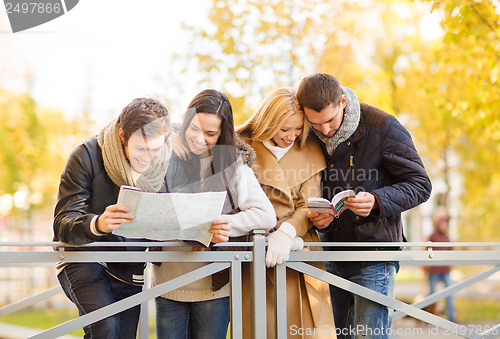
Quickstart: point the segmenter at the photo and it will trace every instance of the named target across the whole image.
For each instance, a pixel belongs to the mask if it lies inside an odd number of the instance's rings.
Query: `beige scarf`
[[[146,192],[159,192],[163,184],[172,150],[169,137],[165,142],[165,146],[162,150],[161,156],[150,166],[146,172],[139,174],[133,170],[125,154],[121,140],[118,133],[118,127],[114,119],[98,134],[98,143],[102,150],[104,165],[106,172],[112,181],[118,186],[125,185],[137,187]]]

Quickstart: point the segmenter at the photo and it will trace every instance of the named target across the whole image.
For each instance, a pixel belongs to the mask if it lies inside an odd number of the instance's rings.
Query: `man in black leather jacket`
[[[151,99],[135,99],[123,109],[118,119],[112,121],[97,135],[83,141],[72,152],[61,176],[57,203],[54,214],[54,241],[78,245],[96,242],[123,242],[125,247],[66,247],[65,250],[134,251],[143,251],[144,248],[126,246],[127,241],[134,241],[111,233],[123,223],[130,222],[133,218],[126,206],[116,204],[119,191],[121,185],[135,186],[149,192],[167,192],[186,185],[187,181],[177,158],[170,158],[171,150],[169,137],[170,125],[167,109],[158,101]],[[140,292],[143,284],[144,263],[103,263],[59,263],[58,279],[67,296],[77,306],[80,316]],[[85,338],[135,338],[136,334],[140,310],[140,306],[136,306],[125,311],[85,327]]]
[[[333,242],[398,242],[405,241],[400,213],[426,201],[430,195],[431,183],[409,133],[394,117],[377,108],[359,102],[354,92],[346,87],[342,87],[336,78],[328,74],[319,73],[304,78],[298,87],[298,99],[308,119],[314,135],[320,142],[327,164],[322,177],[322,197],[331,200],[334,195],[342,190],[353,189],[357,195],[346,200],[345,204],[346,210],[337,218],[325,213],[309,212],[308,216],[320,232],[322,241]],[[388,338],[393,312],[386,307],[344,290],[331,286],[332,301],[338,337]],[[394,297],[395,277],[399,267],[398,262],[327,262],[327,271],[388,296]],[[363,250],[352,246],[349,250]]]

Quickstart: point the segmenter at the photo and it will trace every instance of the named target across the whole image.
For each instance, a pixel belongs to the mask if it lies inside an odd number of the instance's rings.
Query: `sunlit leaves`
[[[318,71],[330,73],[338,77],[344,85],[354,89],[361,101],[369,103],[397,116],[410,131],[433,179],[450,183],[453,176],[459,176],[464,186],[460,203],[463,209],[459,226],[461,230],[472,228],[479,232],[463,232],[464,239],[472,234],[477,240],[499,235],[494,220],[500,220],[500,208],[486,199],[498,190],[500,127],[500,37],[498,1],[476,0],[382,0],[342,1],[312,0],[308,1],[214,0],[209,13],[209,25],[191,27],[191,54],[186,56],[190,68],[196,67],[203,85],[222,89],[228,93],[233,103],[237,122],[242,122],[255,108],[258,103],[271,89],[281,86],[296,86],[303,76]],[[431,25],[436,18],[440,20],[441,27]],[[447,190],[459,190],[448,184]]]
[[[455,170],[463,176],[464,190],[462,197],[462,207],[460,233],[464,240],[486,240],[500,239],[500,233],[496,224],[500,217],[500,209],[490,197],[498,189],[500,168],[499,148],[500,90],[498,83],[498,65],[500,58],[499,18],[494,5],[489,1],[464,1],[438,0],[432,2],[434,10],[442,12],[442,26],[445,34],[440,44],[428,51],[422,50],[420,54],[422,59],[407,70],[407,78],[417,96],[411,111],[420,122],[417,132],[420,138],[425,141],[427,153],[435,159],[440,150],[449,149],[460,157],[460,163]],[[422,110],[432,110],[432,119],[425,119]],[[432,72],[426,74],[425,69],[430,63]]]
[[[60,175],[70,151],[84,136],[88,136],[89,120],[84,116],[70,119],[71,121],[60,112],[38,107],[35,101],[28,94],[17,94],[0,90],[0,143],[0,196],[7,194],[14,196],[19,192],[23,192],[25,202],[17,204],[27,208],[35,208],[52,207],[55,202]]]
[[[321,22],[322,15],[329,2],[325,0],[298,1],[294,0],[285,1],[277,0],[268,1],[258,0],[213,0],[209,14],[209,25],[201,28],[190,26],[192,53],[189,57],[197,60],[196,65],[200,72],[202,84],[218,87],[238,99],[234,104],[237,121],[242,116],[247,116],[270,89],[279,86],[292,86],[299,80],[305,69],[315,71],[314,59],[318,48],[322,47],[321,31],[318,27]]]

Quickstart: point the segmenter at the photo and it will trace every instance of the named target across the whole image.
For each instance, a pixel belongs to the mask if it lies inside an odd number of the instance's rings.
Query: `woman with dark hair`
[[[196,192],[209,191],[225,191],[227,194],[221,217],[213,222],[209,230],[214,234],[212,243],[225,242],[230,238],[246,235],[255,228],[270,230],[275,225],[276,217],[273,208],[250,167],[255,157],[253,150],[244,142],[235,137],[232,107],[226,95],[213,89],[207,89],[196,95],[189,105],[180,128],[177,144],[174,148],[180,157],[184,159],[184,168],[190,180],[191,189]],[[219,275],[206,277],[156,298],[156,325],[158,338],[218,338],[225,339],[229,321],[229,281]],[[207,263],[163,263],[153,267],[153,285],[157,285],[201,267]],[[184,250],[200,250],[200,247],[185,247]]]
[[[200,177],[204,175],[205,185],[210,184],[213,191],[219,188],[224,191],[226,185],[235,183],[227,181],[225,175],[232,178],[235,174],[238,151],[235,145],[234,125],[232,108],[227,96],[223,93],[212,89],[208,89],[201,92],[192,100],[187,110],[179,131],[181,138],[174,141],[175,152],[185,159],[185,168],[194,191],[199,191],[201,182]],[[211,158],[210,166],[202,170],[210,173],[201,173],[201,167],[202,163],[208,164],[207,158]],[[251,149],[247,147],[244,151],[253,156]],[[219,179],[219,175],[225,176]],[[216,178],[212,177],[217,174]]]

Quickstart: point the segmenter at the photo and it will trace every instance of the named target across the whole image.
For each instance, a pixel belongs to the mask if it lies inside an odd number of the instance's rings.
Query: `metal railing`
[[[280,339],[287,338],[288,333],[286,313],[286,267],[292,269],[384,305],[395,310],[394,321],[406,315],[448,331],[464,338],[500,338],[500,322],[487,330],[477,333],[478,328],[457,324],[421,309],[460,290],[492,275],[500,270],[500,243],[435,243],[413,242],[411,243],[305,243],[305,246],[337,247],[366,247],[367,251],[308,251],[292,252],[288,261],[276,266],[275,277],[276,336]],[[55,264],[60,261],[68,262],[210,262],[207,265],[183,275],[151,288],[145,287],[142,292],[39,333],[30,338],[52,338],[61,336],[134,306],[141,304],[141,317],[139,331],[139,338],[149,338],[147,302],[156,297],[222,270],[229,268],[231,285],[231,338],[242,338],[242,263],[248,262],[251,267],[252,325],[253,337],[261,339],[267,337],[266,296],[265,238],[263,232],[257,231],[251,242],[221,244],[217,246],[247,246],[249,251],[211,251],[195,252],[175,251],[145,252],[91,251],[65,251],[60,243],[46,242],[0,242],[0,267],[24,267]],[[436,265],[492,265],[493,267],[472,277],[451,286],[411,305],[383,295],[335,275],[330,274],[307,263],[324,261],[399,261],[401,265],[431,266]],[[0,322],[2,316],[12,313],[47,299],[63,291],[58,285],[45,291],[7,305],[0,308]],[[133,242],[126,245],[144,247],[179,247],[183,243],[153,242]],[[392,251],[368,250],[372,247],[389,247],[417,248],[416,250]],[[46,251],[17,250],[18,245],[24,248],[35,247],[48,247]],[[112,246],[123,247],[124,243],[92,243],[91,246]],[[434,251],[433,247],[455,247],[458,250]],[[55,251],[51,248],[57,246],[59,250]]]

